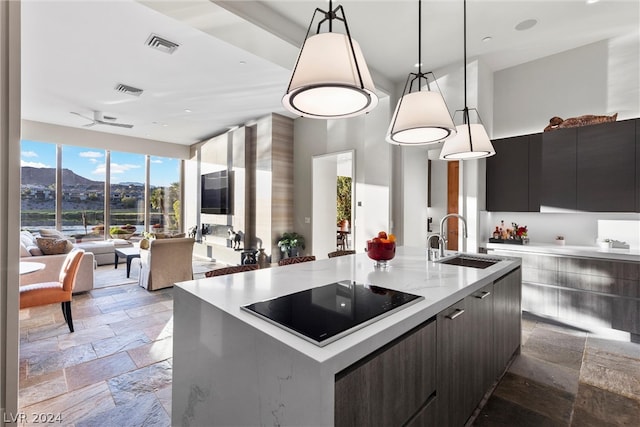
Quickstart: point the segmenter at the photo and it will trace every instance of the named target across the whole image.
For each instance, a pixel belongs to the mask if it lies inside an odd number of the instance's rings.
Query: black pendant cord
[[[419,0],[418,27],[418,91],[422,91],[421,90],[420,78],[423,76],[422,72],[421,49],[421,20],[422,14],[421,9],[421,0]]]
[[[466,123],[468,131],[470,151],[473,152],[473,144],[472,140],[468,106],[467,101],[467,21],[466,4],[466,0],[463,0],[464,9],[463,16],[463,36],[464,40],[463,47],[464,64],[463,62],[464,78],[464,105],[463,120],[463,124]]]

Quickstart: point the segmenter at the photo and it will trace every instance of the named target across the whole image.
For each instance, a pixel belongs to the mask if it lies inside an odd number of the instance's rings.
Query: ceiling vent
[[[179,44],[170,41],[159,36],[155,34],[151,34],[147,39],[145,43],[148,46],[166,53],[172,54],[179,46]]]
[[[118,84],[115,88],[116,91],[138,97],[143,93],[143,90],[141,89],[126,85],[122,84]]]

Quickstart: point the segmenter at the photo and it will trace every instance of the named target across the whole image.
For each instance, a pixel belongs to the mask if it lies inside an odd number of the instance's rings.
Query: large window
[[[21,227],[34,231],[43,228],[56,228],[56,164],[57,160],[56,146],[51,144],[24,140],[21,145]]]
[[[151,156],[150,161],[150,226],[157,229],[161,228],[166,231],[172,232],[180,232],[181,227],[180,214],[181,209],[180,176],[180,162],[176,159]]]
[[[56,228],[77,239],[104,239],[116,234],[116,229],[127,229],[130,235],[132,227],[139,237],[147,229],[154,231],[151,226],[155,224],[167,232],[181,232],[181,161],[177,159],[94,149],[23,140],[21,144],[21,227],[34,231],[44,228]],[[109,188],[104,185],[108,176]],[[149,180],[147,182],[147,164]]]
[[[105,151],[72,146],[62,146],[62,201],[61,224],[63,233],[78,239],[103,239],[104,229],[105,172],[106,162]]]

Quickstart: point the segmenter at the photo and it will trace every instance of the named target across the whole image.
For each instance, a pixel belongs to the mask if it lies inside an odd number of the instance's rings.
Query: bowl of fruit
[[[380,231],[377,236],[367,241],[367,246],[366,251],[369,257],[370,258],[375,261],[374,266],[383,268],[387,266],[388,261],[395,257],[396,247],[396,240],[394,234],[388,234],[384,231]]]

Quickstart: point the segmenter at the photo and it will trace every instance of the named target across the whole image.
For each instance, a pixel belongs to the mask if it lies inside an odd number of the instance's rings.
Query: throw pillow
[[[27,249],[31,256],[40,256],[44,255],[44,254],[39,247],[34,245],[35,246],[27,246]]]
[[[36,245],[35,238],[35,236],[28,231],[24,230],[20,232],[20,239],[23,244],[27,247]]]
[[[21,240],[20,245],[20,257],[30,257],[31,255],[31,254],[23,242]]]
[[[65,239],[47,238],[40,237],[36,239],[38,247],[45,255],[49,255],[64,254],[70,252],[69,245],[68,246],[69,241]]]
[[[66,238],[60,231],[53,229],[40,229],[40,235],[43,237],[48,237],[60,239],[66,239]]]

